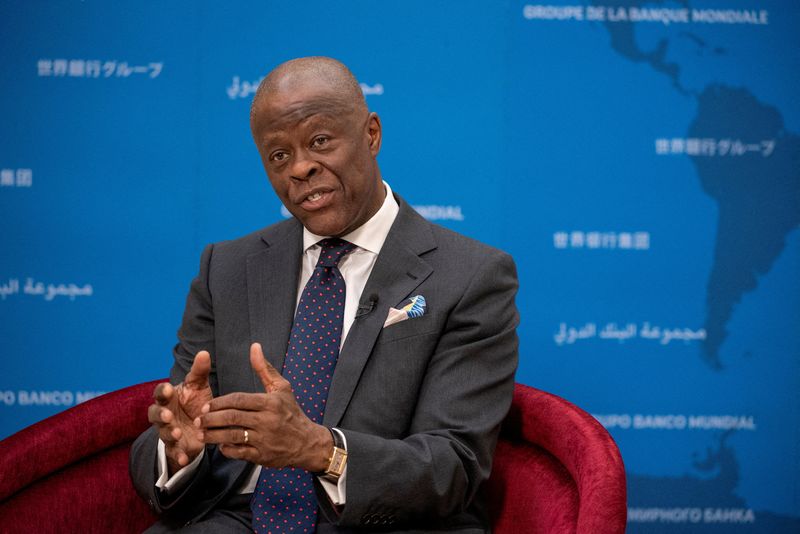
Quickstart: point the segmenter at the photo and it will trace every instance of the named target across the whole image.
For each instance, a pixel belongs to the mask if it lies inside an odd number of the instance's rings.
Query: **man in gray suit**
[[[302,58],[279,65],[261,84],[251,107],[251,129],[272,187],[294,217],[239,239],[207,246],[202,255],[199,274],[191,284],[169,382],[158,386],[148,414],[153,426],[136,441],[131,452],[131,474],[137,490],[162,518],[152,529],[153,533],[182,529],[194,532],[292,531],[287,523],[273,523],[277,501],[292,500],[271,485],[269,477],[294,473],[311,481],[313,510],[302,512],[317,532],[487,532],[489,521],[481,487],[489,475],[499,426],[510,405],[517,359],[516,272],[510,256],[422,219],[382,179],[376,159],[381,143],[381,120],[368,110],[358,83],[343,64],[328,58]],[[325,393],[308,401],[304,383],[287,379],[297,365],[290,340],[297,336],[308,290],[332,240],[348,247],[331,269],[342,282],[343,316],[332,340],[335,368],[324,383]],[[308,363],[308,377],[317,380],[317,371]],[[309,402],[321,410],[315,422]]]

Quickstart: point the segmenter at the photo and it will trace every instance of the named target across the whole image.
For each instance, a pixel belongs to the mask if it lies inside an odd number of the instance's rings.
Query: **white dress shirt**
[[[393,196],[389,185],[384,181],[386,195],[381,208],[363,225],[341,238],[357,246],[341,259],[338,266],[346,285],[346,294],[342,333],[340,347],[344,342],[354,321],[364,288],[391,227],[399,211],[399,207]],[[181,487],[190,479],[203,457],[203,451],[189,464],[169,478],[164,443],[159,440],[158,449],[158,467],[159,477],[156,482],[156,487],[169,492]],[[316,235],[303,228],[303,255],[300,278],[298,282],[296,306],[298,305],[302,291],[312,274],[318,260],[321,248],[317,243],[327,237]],[[323,479],[319,479],[333,504],[344,505],[347,467],[336,484]],[[261,472],[256,468],[238,493],[253,493]],[[344,434],[334,429],[344,441],[346,447]]]

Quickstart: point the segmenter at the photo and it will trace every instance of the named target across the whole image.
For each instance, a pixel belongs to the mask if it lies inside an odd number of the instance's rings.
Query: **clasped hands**
[[[175,386],[168,383],[159,384],[154,391],[154,403],[148,408],[148,417],[164,443],[170,476],[189,463],[209,444],[217,444],[221,453],[230,458],[244,460],[267,467],[298,467],[313,472],[326,471],[334,443],[328,429],[311,421],[297,403],[290,384],[264,357],[260,344],[254,342],[250,348],[250,364],[264,386],[266,393],[233,393],[214,398],[209,383],[211,364],[210,354],[206,351],[197,352],[190,371],[182,383]]]

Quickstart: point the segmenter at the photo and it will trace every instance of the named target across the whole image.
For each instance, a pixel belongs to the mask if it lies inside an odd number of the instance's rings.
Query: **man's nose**
[[[321,166],[310,154],[305,151],[297,153],[292,163],[291,172],[292,178],[299,180],[308,180],[321,170]]]

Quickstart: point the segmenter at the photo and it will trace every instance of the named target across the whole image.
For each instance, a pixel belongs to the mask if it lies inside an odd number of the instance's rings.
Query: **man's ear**
[[[373,157],[376,157],[380,150],[382,138],[382,128],[379,116],[374,112],[370,112],[367,123],[367,132],[369,139],[369,145],[370,151]]]

